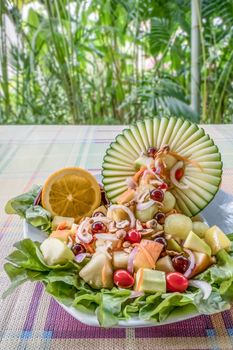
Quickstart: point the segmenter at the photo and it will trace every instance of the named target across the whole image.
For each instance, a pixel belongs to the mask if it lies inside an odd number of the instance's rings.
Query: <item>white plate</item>
[[[233,226],[233,196],[230,195],[220,190],[215,197],[215,199],[203,210],[202,215],[207,223],[211,225],[217,224],[224,232],[228,233],[232,232]],[[192,318],[201,315],[189,307],[187,307],[187,311],[186,315],[180,314],[177,310],[171,314],[165,322],[161,322],[159,323],[144,321],[137,318],[133,318],[128,321],[119,321],[119,325],[116,327],[123,328],[133,327],[134,328],[139,327],[158,326],[177,322]],[[99,327],[99,324],[96,315],[93,313],[88,314],[80,311],[72,307],[67,307],[59,303],[68,313],[81,322],[86,324],[90,326],[95,326]],[[24,238],[29,238],[35,241],[41,242],[48,237],[47,234],[42,231],[37,229],[29,224],[24,220]]]

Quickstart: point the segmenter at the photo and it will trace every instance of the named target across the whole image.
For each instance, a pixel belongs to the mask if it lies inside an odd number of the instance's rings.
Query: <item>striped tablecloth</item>
[[[49,295],[45,294],[41,284],[32,284],[28,283],[20,288],[5,301],[1,301],[0,314],[0,324],[1,338],[0,349],[4,350],[43,349],[59,350],[72,349],[120,350],[124,349],[131,350],[138,349],[153,350],[174,349],[179,350],[192,349],[233,350],[233,309],[213,316],[203,316],[176,324],[166,326],[134,329],[105,329],[89,327],[77,321],[64,311]],[[0,252],[1,266],[0,295],[8,285],[8,280],[2,269],[4,257],[11,252],[13,243],[23,238],[22,222],[17,216],[6,216],[3,210],[4,204],[8,199],[29,189],[33,183],[42,183],[50,173],[62,167],[75,165],[84,167],[94,174],[98,174],[102,163],[102,157],[107,146],[121,130],[120,126],[0,126],[0,189],[1,219],[0,224],[1,254]],[[214,140],[223,154],[224,169],[222,187],[225,191],[233,193],[233,125],[204,126]]]

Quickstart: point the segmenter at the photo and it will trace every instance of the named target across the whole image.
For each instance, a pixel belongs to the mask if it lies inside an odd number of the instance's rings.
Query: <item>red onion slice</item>
[[[137,187],[137,183],[134,181],[132,177],[130,177],[126,178],[126,181],[125,181],[128,188],[135,189]]]
[[[127,269],[130,274],[133,274],[134,270],[134,266],[133,265],[135,257],[138,251],[138,247],[134,247],[134,249],[130,252],[129,256]]]
[[[89,218],[86,218],[79,226],[76,233],[76,238],[77,238],[82,242],[87,244],[91,242],[93,239],[93,238],[92,234],[91,234],[85,230],[86,227],[84,226],[88,226],[89,220]]]
[[[184,250],[189,256],[190,263],[189,267],[184,274],[185,277],[188,278],[189,278],[192,272],[195,267],[196,263],[195,265],[195,259],[194,255],[191,250],[187,249],[184,249]]]
[[[94,216],[96,217],[91,217],[92,222],[95,222],[100,221],[104,223],[108,224],[113,220],[105,216]]]
[[[154,159],[152,158],[148,158],[147,162],[146,160],[147,172],[153,175],[154,177],[155,175],[155,174],[153,170],[151,168],[151,164],[153,160],[154,162]]]
[[[190,286],[201,289],[203,293],[203,300],[204,300],[208,299],[212,291],[212,288],[210,284],[204,281],[196,280],[189,280],[189,286]]]
[[[82,242],[86,244],[88,244],[93,240],[93,236],[89,233],[82,233],[81,235],[77,234],[78,239]]]
[[[71,249],[73,245],[73,241],[71,237],[69,236],[68,235],[68,240],[67,247]]]
[[[183,168],[184,163],[182,162],[184,161],[179,161],[171,168],[170,173],[170,178],[173,184],[180,189],[187,189],[190,187],[186,184],[183,184],[176,180],[175,174],[178,169]]]
[[[81,253],[77,255],[76,255],[74,259],[76,262],[81,263],[86,257],[90,257],[91,255],[87,253]]]
[[[98,239],[100,239],[110,241],[118,241],[119,239],[114,235],[110,233],[111,234],[99,233],[97,234],[95,234],[95,238]]]
[[[42,190],[42,188],[38,193],[35,199],[34,200],[34,204],[33,202],[34,206],[39,204],[41,200]]]
[[[127,213],[129,217],[130,221],[130,228],[134,228],[135,226],[136,220],[134,215],[132,211],[127,207],[123,205],[111,205],[108,210],[110,212],[115,209],[121,209]]]

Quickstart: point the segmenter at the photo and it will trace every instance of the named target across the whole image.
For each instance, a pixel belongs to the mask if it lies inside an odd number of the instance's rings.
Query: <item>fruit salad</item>
[[[107,327],[116,326],[121,319],[137,317],[147,321],[162,322],[178,309],[185,312],[185,305],[202,314],[210,314],[228,309],[233,299],[233,234],[226,234],[216,225],[210,227],[200,215],[190,215],[197,212],[197,204],[205,205],[205,201],[197,198],[199,193],[194,191],[196,187],[202,192],[205,172],[211,171],[211,182],[220,175],[214,170],[217,162],[214,156],[214,166],[202,162],[199,158],[187,157],[176,151],[168,144],[162,144],[159,148],[150,143],[148,148],[141,150],[131,165],[133,171],[110,175],[111,185],[114,177],[121,191],[109,189],[108,183],[109,173],[103,172],[105,186],[98,185],[93,176],[82,169],[74,168],[63,169],[51,175],[42,187],[35,187],[30,191],[9,201],[6,206],[7,213],[16,213],[22,216],[33,225],[47,232],[49,236],[41,244],[25,239],[15,244],[16,249],[7,258],[5,269],[12,282],[12,286],[6,291],[5,296],[24,281],[42,281],[47,291],[61,303],[89,313],[96,312],[100,325]],[[215,182],[215,186],[208,184],[213,193],[220,182]],[[195,173],[194,181],[188,174],[190,170]]]
[[[189,286],[189,281],[212,265],[216,263],[216,254],[223,249],[229,251],[231,247],[231,241],[217,226],[209,227],[205,222],[192,220],[183,214],[169,210],[167,213],[156,211],[154,219],[140,220],[136,218],[132,202],[125,204],[101,206],[94,211],[92,217],[86,217],[78,224],[74,224],[72,219],[64,221],[63,217],[55,217],[53,221],[54,230],[48,239],[43,242],[40,247],[45,261],[48,265],[64,263],[71,258],[78,263],[88,260],[84,267],[80,270],[79,275],[89,286],[97,290],[104,288],[111,289],[114,285],[120,288],[129,288],[139,292],[147,293],[166,292],[184,292]],[[207,299],[212,289],[205,290],[206,285],[202,285]]]

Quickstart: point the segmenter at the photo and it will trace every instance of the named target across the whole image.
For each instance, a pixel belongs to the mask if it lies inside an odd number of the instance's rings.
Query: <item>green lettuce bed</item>
[[[92,313],[96,313],[100,325],[106,327],[116,326],[120,320],[128,320],[132,317],[138,317],[143,320],[154,322],[160,322],[165,321],[172,313],[188,313],[191,309],[203,314],[210,314],[222,311],[230,308],[230,304],[233,300],[233,243],[230,253],[222,249],[217,255],[217,264],[209,268],[203,273],[196,277],[196,279],[206,281],[212,285],[212,292],[207,300],[203,300],[203,295],[201,290],[196,288],[190,287],[185,293],[147,294],[139,296],[130,290],[114,288],[110,290],[103,289],[99,291],[95,290],[90,287],[79,277],[78,273],[87,260],[80,264],[73,262],[69,262],[65,265],[47,266],[44,261],[40,249],[40,244],[29,239],[25,239],[14,244],[15,249],[6,259],[8,262],[3,266],[10,279],[11,284],[7,291],[3,294],[3,298],[7,297],[15,288],[27,281],[40,281],[44,284],[46,291],[61,303],[67,306],[71,306],[85,312]],[[227,236],[233,241],[233,234]]]

